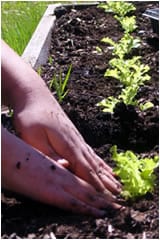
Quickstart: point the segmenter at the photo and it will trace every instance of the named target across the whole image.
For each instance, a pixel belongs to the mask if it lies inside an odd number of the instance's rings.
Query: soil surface
[[[142,63],[150,65],[150,70],[151,80],[141,87],[136,98],[143,102],[151,101],[155,106],[141,113],[138,108],[121,104],[116,107],[114,114],[104,113],[95,104],[107,96],[117,96],[121,90],[121,86],[117,80],[104,77],[104,72],[109,66],[108,62],[112,57],[112,49],[105,44],[100,42],[100,39],[107,36],[117,41],[122,37],[123,33],[119,23],[114,19],[112,13],[107,14],[102,10],[95,6],[81,7],[60,7],[56,12],[57,17],[56,24],[53,30],[50,52],[51,57],[46,65],[42,67],[42,76],[47,83],[53,77],[54,73],[59,74],[60,70],[65,74],[72,63],[72,72],[67,87],[68,93],[61,104],[67,114],[79,130],[85,139],[94,149],[110,166],[115,167],[109,152],[110,147],[116,143],[120,152],[129,149],[144,156],[152,156],[158,153],[159,128],[158,115],[158,91],[159,85],[158,78],[159,54],[158,47],[159,43],[158,34],[153,31],[150,19],[141,15],[146,9],[151,8],[158,7],[158,2],[134,2],[136,9],[135,13],[138,26],[133,35],[141,38],[141,46],[130,54],[142,56]],[[39,203],[3,190],[2,195],[2,238],[68,238],[73,239],[101,238],[105,239],[116,238],[130,239],[135,238],[143,239],[141,238],[159,239],[159,220],[158,203],[159,201],[158,170],[156,170],[157,178],[154,192],[132,202],[125,202],[126,210],[121,212],[117,212],[109,210],[107,216],[101,219],[96,219],[89,216],[81,216]],[[3,115],[2,118],[4,124],[9,126],[10,119]],[[102,48],[102,53],[97,53],[96,48],[98,46]]]

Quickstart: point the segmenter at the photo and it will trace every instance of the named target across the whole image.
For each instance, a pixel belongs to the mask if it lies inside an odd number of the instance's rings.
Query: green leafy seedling
[[[101,3],[97,6],[104,9],[106,13],[107,12],[113,12],[118,15],[118,16],[123,17],[129,13],[130,11],[134,11],[135,9],[134,5],[132,3],[128,3],[123,1],[109,1],[106,3]]]
[[[59,102],[61,103],[66,95],[67,95],[68,91],[67,89],[66,91],[66,88],[70,75],[72,67],[72,66],[71,64],[66,75],[64,79],[62,77],[62,71],[60,71],[60,74],[58,78],[55,73],[51,81],[50,82],[49,87],[50,89],[54,88],[56,92],[58,99]]]
[[[157,168],[159,163],[158,162],[158,156],[154,156],[154,158],[142,158],[131,151],[129,151],[118,153],[117,150],[117,146],[115,145],[110,149],[111,155],[112,153],[112,158],[116,163],[116,167],[114,168],[114,172],[119,176],[122,183],[123,184],[122,195],[126,200],[129,199],[134,199],[138,197],[142,196],[149,192],[153,192],[155,184],[156,176],[154,172],[155,168]]]
[[[119,21],[122,27],[126,33],[130,33],[134,31],[137,27],[136,22],[136,18],[135,16],[127,17],[129,16],[121,17],[120,17],[116,15],[114,17]]]
[[[133,56],[132,58],[128,59],[130,53],[132,49],[139,47],[141,42],[139,38],[135,38],[130,34],[137,28],[136,21],[136,16],[125,16],[131,11],[136,9],[133,4],[121,1],[119,2],[115,1],[111,2],[110,1],[107,3],[103,3],[98,6],[106,10],[107,11],[111,11],[116,14],[113,16],[120,22],[122,27],[124,30],[124,35],[117,43],[108,37],[104,37],[100,41],[111,45],[113,49],[112,53],[115,57],[110,60],[108,64],[112,67],[106,70],[104,76],[107,77],[111,77],[116,79],[120,81],[121,85],[121,90],[120,94],[116,97],[110,96],[96,104],[101,107],[103,112],[108,112],[113,113],[115,107],[118,102],[123,102],[127,105],[131,105],[139,107],[142,112],[154,106],[150,101],[144,104],[140,103],[136,98],[139,88],[147,81],[151,78],[148,74],[148,72],[150,69],[148,65],[142,64],[140,60],[142,56]]]
[[[123,101],[126,105],[131,105],[136,106],[138,105],[138,101],[134,99],[136,98],[135,97],[137,94],[139,87],[137,84],[133,84],[131,85],[126,87],[122,89],[121,94],[118,96],[119,100]]]
[[[145,111],[153,107],[154,105],[153,103],[148,101],[148,102],[142,104],[142,103],[139,104],[138,100],[135,99],[136,96],[139,88],[137,85],[130,85],[132,86],[128,86],[122,89],[121,94],[116,98],[112,96],[108,96],[110,97],[104,99],[95,105],[101,107],[103,112],[108,112],[113,113],[114,111],[114,109],[117,103],[122,102],[126,104],[127,105],[138,106],[141,111]]]
[[[118,43],[114,42],[111,38],[105,37],[101,39],[101,42],[107,43],[111,45],[112,47],[113,45],[113,55],[117,56],[121,59],[124,58],[125,55],[129,53],[130,53],[131,50],[139,47],[140,45],[140,40],[139,38],[135,38],[128,33],[125,33],[123,37],[120,39]]]
[[[144,85],[144,82],[150,80],[150,76],[146,73],[149,71],[149,66],[145,65],[140,62],[140,56],[136,56],[131,59],[126,59],[114,58],[109,61],[111,62],[109,62],[113,69],[107,69],[105,73],[106,78],[107,77],[112,77],[118,80],[122,83],[123,87],[120,94],[116,98],[112,96],[109,97],[101,101],[96,105],[102,107],[103,107],[103,112],[109,112],[113,113],[114,108],[117,103],[123,101],[126,105],[130,105],[137,106],[139,107],[141,111],[144,111],[154,106],[153,105],[153,104],[149,102],[145,104],[141,104],[136,100],[136,96],[141,85]]]
[[[109,97],[104,99],[95,105],[103,108],[102,112],[103,111],[104,112],[108,112],[113,113],[113,111],[115,107],[115,105],[119,102],[118,98],[116,98],[112,96]]]
[[[117,79],[125,86],[130,86],[133,84],[135,84],[139,86],[144,84],[144,82],[150,80],[150,76],[147,73],[149,70],[150,69],[148,65],[145,65],[140,62],[140,56],[134,56],[134,57],[130,59],[126,59],[114,58],[109,61],[109,63],[113,69],[107,69],[104,76],[109,77],[107,76],[113,77]]]
[[[108,96],[110,97],[104,99],[98,103],[97,102],[97,106],[101,107],[104,109],[101,111],[105,112],[108,112],[113,113],[115,107],[118,102],[122,102],[127,105],[129,105],[138,106],[138,102],[135,98],[136,94],[137,96],[138,86],[134,85],[130,85],[132,86],[128,86],[122,89],[121,94],[116,98],[112,96]]]

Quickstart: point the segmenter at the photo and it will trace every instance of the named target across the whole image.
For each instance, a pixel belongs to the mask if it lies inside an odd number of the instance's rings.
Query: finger
[[[57,168],[57,172],[60,179],[61,184],[61,188],[64,191],[62,196],[60,196],[60,192],[61,191],[57,190],[57,194],[54,194],[54,201],[56,196],[60,197],[59,198],[57,202],[58,206],[62,208],[64,208],[68,210],[72,210],[73,212],[92,215],[96,217],[103,217],[106,213],[107,208],[111,208],[110,207],[118,209],[122,206],[116,203],[116,199],[111,195],[107,193],[107,194],[98,193],[92,186],[83,180],[79,178],[65,168]],[[52,187],[53,189],[53,184]]]
[[[92,157],[91,161],[92,160],[94,159],[96,163],[98,163],[102,165],[104,169],[111,173],[113,175],[114,175],[113,170],[108,164],[104,162],[105,161],[101,159],[89,145],[87,143],[88,153],[89,153],[88,157],[91,156],[89,157],[93,156]]]
[[[104,209],[108,207],[109,206],[111,207],[113,202],[114,203],[116,203],[116,199],[114,195],[108,190],[104,189],[103,192],[97,192],[93,186],[92,186],[87,182],[82,179],[77,177],[70,172],[68,172],[67,175],[68,178],[69,176],[70,181],[67,181],[68,184],[64,186],[65,191],[71,194],[76,198],[94,207]],[[114,204],[113,205],[114,208]]]
[[[86,162],[85,163],[85,158],[84,161],[83,165],[79,165],[79,167],[77,167],[76,175],[83,179],[87,182],[91,184],[97,191],[102,191],[102,193],[105,189],[105,186],[104,185],[92,167]]]
[[[101,180],[105,186],[106,187],[108,187],[110,191],[112,191],[114,193],[119,193],[121,189],[122,185],[119,182],[114,176],[112,169],[98,156],[95,154],[93,150],[89,147],[88,146],[88,150],[92,155],[92,159],[89,155],[88,158],[90,163],[93,168],[98,176]]]
[[[112,193],[117,194],[118,194],[120,190],[119,191],[118,181],[116,181],[112,175],[105,170],[104,173],[100,173],[104,171],[100,170],[103,169],[100,165],[100,167],[93,165],[93,167],[88,164],[84,158],[83,165],[81,163],[81,165],[77,163],[76,170],[76,175],[83,179],[87,182],[91,184],[97,191],[102,192],[106,192],[106,191],[108,187],[108,194],[106,195],[106,199],[110,197],[110,198],[112,197]],[[109,177],[105,177],[105,174],[108,174]],[[94,169],[94,168],[98,170],[96,172]],[[100,175],[104,175],[104,177],[102,176]]]
[[[69,162],[67,160],[63,159],[58,159],[57,162],[59,164],[65,168],[69,168]]]
[[[116,201],[115,197],[108,191],[108,193],[107,194],[101,193],[96,191],[94,187],[87,182],[75,175],[71,172],[66,169],[61,167],[62,168],[57,168],[57,175],[62,178],[60,178],[61,184],[63,188],[65,191],[81,201],[86,202],[84,203],[88,204],[93,207],[100,208],[105,208],[109,205],[111,205],[111,203]]]
[[[121,191],[121,187],[114,182],[111,176],[108,176],[108,173],[106,174],[102,172],[99,172],[98,174],[100,178],[104,184],[107,189],[111,192],[115,194],[119,194]]]
[[[61,203],[60,207],[61,207],[74,210],[75,212],[79,211],[78,212],[90,214],[97,216],[100,214],[89,212],[93,210],[95,212],[106,209],[112,207],[117,209],[121,207],[121,206],[116,203],[116,199],[112,195],[111,193],[99,193],[89,184],[83,180],[79,178],[65,168],[57,168],[57,173],[60,178],[61,186],[60,190],[56,189],[57,193],[54,194],[54,199],[56,196],[56,200],[58,198],[57,204]],[[61,188],[67,194],[75,200],[82,203],[79,207],[76,204],[76,203],[72,205],[68,205],[68,200],[65,200],[65,198],[60,196]],[[89,208],[84,207],[84,203],[86,207],[87,205],[88,207]],[[51,187],[53,191],[53,184]],[[55,203],[55,198],[54,201]],[[62,201],[63,203],[60,202]],[[75,209],[73,208],[76,207]],[[89,209],[91,210],[86,210]]]
[[[112,193],[117,194],[119,194],[122,188],[122,187],[121,183],[116,180],[112,174],[105,169],[104,170],[103,166],[99,166],[101,167],[98,167],[97,174],[107,189],[109,189]]]
[[[92,215],[96,217],[103,217],[106,213],[106,211],[105,210],[101,210],[91,206],[80,200],[74,197],[68,193],[67,192],[63,192],[63,194],[60,200],[59,202],[58,200],[57,207],[58,205],[61,209],[62,207],[67,210],[71,210],[72,212],[79,213],[83,214]]]
[[[106,165],[104,161],[103,162],[101,161],[97,161],[97,164],[94,164],[93,162],[93,167],[97,173],[98,175],[103,173],[103,175],[105,175],[119,187],[121,187],[121,184],[120,183],[110,171],[109,172],[105,166]]]
[[[46,149],[48,149],[46,151],[46,155],[55,161],[62,166],[66,168],[69,168],[69,161],[68,161],[65,159],[64,159],[56,153],[53,149],[53,148],[48,145]]]
[[[68,155],[67,159],[72,159],[71,162],[70,168],[72,172],[73,172],[78,176],[88,182],[96,188],[96,190],[103,192],[105,189],[107,185],[104,183],[103,182],[98,175],[96,169],[97,171],[97,164],[98,166],[100,161],[100,165],[103,165],[106,169],[106,171],[110,172],[111,176],[111,169],[109,166],[105,166],[105,165],[102,159],[99,158],[90,147],[86,144],[84,144],[84,146],[82,149],[80,148],[75,151],[76,150],[72,151],[71,150],[72,154],[67,153],[69,154]],[[116,181],[117,185],[115,183],[115,188],[117,188],[118,182],[118,181],[114,179],[114,177],[111,178],[113,179],[111,180]],[[49,139],[49,135],[48,138],[50,143],[52,140],[53,139]],[[73,162],[73,159],[77,159],[75,160]],[[113,191],[116,192],[116,189]],[[69,149],[69,147],[65,150]],[[67,154],[66,151],[65,154]],[[113,188],[112,186],[111,190]]]
[[[66,169],[61,169],[60,173],[59,171],[59,177],[62,173],[63,170],[63,180],[64,178],[63,188],[65,191],[65,192],[69,194],[76,199],[94,208],[99,209],[105,209],[109,207],[112,207],[117,209],[121,207],[122,206],[116,203],[116,199],[112,194],[109,190],[108,192],[104,187],[103,189],[103,193],[97,192],[93,186],[92,186],[87,182],[80,178],[79,178],[76,176],[71,172]],[[61,159],[57,160],[60,161],[60,160]],[[62,158],[61,161],[63,161]],[[66,177],[66,181],[65,179]]]

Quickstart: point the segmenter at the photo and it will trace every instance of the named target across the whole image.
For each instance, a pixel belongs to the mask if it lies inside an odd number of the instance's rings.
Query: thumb
[[[69,162],[67,160],[63,159],[58,159],[56,162],[65,168],[69,168]]]
[[[51,148],[48,154],[47,155],[52,159],[65,168],[69,168],[69,164],[70,165],[68,160],[67,160],[63,158],[59,155]]]

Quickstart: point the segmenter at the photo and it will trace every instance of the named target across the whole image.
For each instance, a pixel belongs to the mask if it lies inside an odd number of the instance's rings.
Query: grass
[[[73,1],[1,1],[1,36],[3,40],[7,42],[10,47],[12,48],[20,55],[22,54],[36,27],[38,23],[45,11],[48,5],[48,4],[55,3],[66,3],[64,4],[71,3],[82,3],[87,2],[85,1],[80,1],[77,0]]]
[[[1,27],[2,39],[5,41],[20,55],[23,53],[24,49],[32,35],[40,19],[45,11],[48,4],[47,2],[35,1],[36,2],[28,1],[23,2],[21,1],[2,1],[1,4]]]

